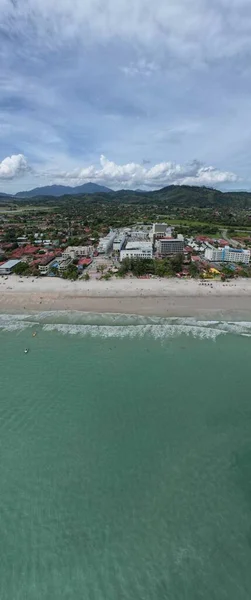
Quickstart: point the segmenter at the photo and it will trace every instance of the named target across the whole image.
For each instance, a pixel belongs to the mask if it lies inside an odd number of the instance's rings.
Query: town
[[[0,209],[0,275],[7,276],[12,274],[35,277],[60,277],[71,280],[82,279],[103,279],[108,280],[114,277],[166,277],[216,279],[224,280],[237,277],[251,277],[250,257],[251,235],[249,228],[243,229],[237,223],[236,228],[224,225],[220,212],[214,214],[214,223],[210,214],[210,223],[198,221],[198,217],[205,220],[205,210],[202,218],[197,208],[196,213],[197,221],[191,219],[191,209],[179,211],[173,209],[171,214],[161,216],[161,207],[113,205],[85,204],[81,207],[78,202],[55,207],[36,205],[2,205]]]

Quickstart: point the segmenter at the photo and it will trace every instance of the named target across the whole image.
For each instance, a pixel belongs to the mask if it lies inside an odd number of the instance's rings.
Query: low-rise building
[[[211,262],[223,262],[238,263],[249,264],[250,260],[250,250],[238,249],[232,248],[228,246],[223,247],[225,248],[207,248],[205,251],[205,259]]]
[[[19,247],[24,246],[27,244],[27,236],[20,236],[18,237],[17,238],[17,242]]]
[[[153,255],[153,250],[152,243],[150,242],[140,242],[142,241],[135,242],[130,242],[132,241],[128,242],[125,249],[120,251],[120,261],[121,261],[126,258],[137,258],[152,259]]]
[[[10,275],[17,264],[21,262],[20,260],[9,260],[0,265],[0,275]]]
[[[37,253],[39,248],[33,245],[29,244],[21,247],[19,247],[12,251],[11,256],[12,259],[18,259],[16,260],[22,259],[22,261],[24,261],[31,257],[31,258]]]
[[[94,250],[94,246],[90,245],[86,245],[88,246],[68,246],[64,251],[62,254],[62,258],[66,259],[70,257],[70,258],[74,259],[84,257],[88,257],[93,255]]]
[[[166,256],[170,255],[183,253],[185,244],[183,240],[178,239],[174,238],[162,238],[157,241],[156,246],[158,253],[162,256]]]
[[[78,271],[82,272],[82,271],[92,263],[92,259],[90,258],[84,257],[86,258],[80,258],[77,265]]]

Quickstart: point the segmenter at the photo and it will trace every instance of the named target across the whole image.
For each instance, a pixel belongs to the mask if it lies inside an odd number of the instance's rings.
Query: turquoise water
[[[250,389],[251,323],[197,322],[191,319],[151,319],[122,316],[98,316],[57,313],[27,316],[2,316],[0,335],[1,394],[0,407],[0,534],[1,551],[0,572],[0,600],[200,600],[250,600],[251,578],[251,416]],[[31,351],[25,356],[24,347]]]

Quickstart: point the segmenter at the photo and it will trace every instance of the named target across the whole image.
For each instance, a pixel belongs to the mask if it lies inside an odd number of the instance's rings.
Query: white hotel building
[[[115,251],[120,252],[122,249],[126,241],[126,235],[125,233],[121,233],[116,236],[113,242],[113,251]]]
[[[223,262],[238,263],[249,264],[250,260],[250,250],[239,249],[235,249],[228,246],[223,247],[225,248],[209,248],[205,250],[205,259],[211,262]]]
[[[153,257],[153,247],[151,242],[131,241],[132,242],[128,242],[125,249],[120,251],[120,261],[121,261],[126,258],[131,258],[131,259],[135,258],[152,259]]]
[[[97,250],[99,254],[104,254],[108,253],[111,249],[113,245],[113,243],[115,239],[117,234],[116,231],[110,231],[108,235],[106,237],[102,238],[100,238],[99,243]]]

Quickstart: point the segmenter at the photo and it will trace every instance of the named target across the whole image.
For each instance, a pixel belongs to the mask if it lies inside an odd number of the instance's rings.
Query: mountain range
[[[229,191],[223,192],[216,189],[198,186],[178,185],[171,185],[154,191],[134,190],[120,190],[114,191],[109,188],[91,182],[80,186],[72,187],[55,185],[36,188],[28,191],[20,192],[15,195],[0,193],[0,201],[5,203],[9,200],[28,199],[38,202],[45,202],[49,204],[54,202],[54,198],[60,199],[60,202],[67,202],[72,199],[77,202],[101,202],[142,203],[154,203],[168,207],[174,206],[187,208],[188,207],[211,208],[224,207],[236,210],[245,209],[251,209],[251,192],[239,191]]]
[[[50,196],[59,197],[65,195],[85,194],[102,193],[109,193],[113,191],[110,188],[90,182],[76,187],[57,185],[52,185],[41,187],[35,188],[31,190],[27,191],[23,191],[16,193],[14,197],[21,198],[28,198],[42,196]],[[6,194],[0,194],[4,196],[8,194]]]

